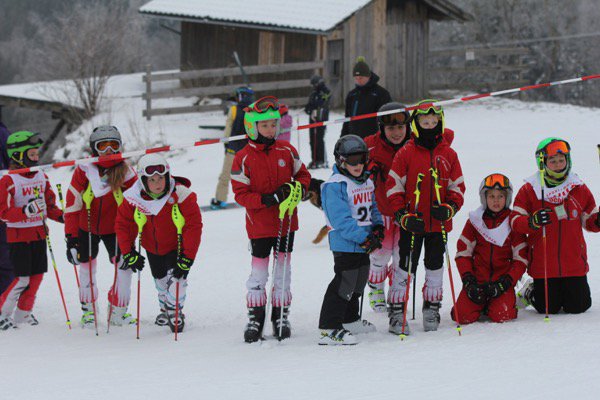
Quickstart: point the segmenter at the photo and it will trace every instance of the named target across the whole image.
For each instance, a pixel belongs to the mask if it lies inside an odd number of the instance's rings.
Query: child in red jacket
[[[445,246],[442,233],[442,223],[447,233],[452,230],[452,218],[463,204],[465,187],[460,164],[456,153],[444,138],[449,132],[445,127],[443,109],[439,106],[433,106],[434,100],[423,100],[411,114],[411,127],[413,139],[406,143],[396,154],[386,184],[388,200],[394,212],[396,220],[404,230],[411,234],[400,234],[400,266],[394,270],[388,297],[390,305],[390,332],[401,333],[405,303],[407,297],[408,260],[413,235],[414,243],[413,260],[419,257],[422,243],[425,248],[425,282],[423,288],[423,326],[425,331],[436,331],[440,321],[439,311],[443,293],[443,269]],[[416,192],[420,194],[418,206],[416,202]],[[438,187],[434,186],[437,175]],[[417,191],[420,176],[422,181]],[[403,333],[407,334],[409,330],[405,328]],[[417,265],[413,262],[413,269]]]
[[[77,165],[75,169],[66,198],[65,223],[65,233],[67,245],[67,257],[70,263],[79,266],[80,285],[79,296],[83,313],[80,323],[84,327],[91,328],[96,326],[96,301],[99,297],[96,276],[97,257],[99,250],[99,242],[102,241],[115,268],[114,282],[108,293],[109,309],[109,320],[111,325],[135,324],[135,319],[127,312],[131,291],[131,271],[123,271],[116,267],[120,263],[114,226],[118,206],[122,200],[122,192],[132,186],[137,178],[134,170],[122,159]],[[93,156],[105,156],[122,152],[122,142],[120,133],[115,126],[99,126],[94,129],[89,140],[90,146]]]
[[[291,253],[293,249],[294,233],[299,227],[296,209],[291,219],[286,217],[282,226],[279,217],[279,206],[290,194],[290,182],[297,181],[301,183],[305,193],[310,183],[310,175],[299,157],[296,149],[289,143],[275,139],[279,130],[280,117],[278,100],[273,97],[264,97],[245,109],[244,124],[249,140],[247,146],[236,154],[232,169],[232,185],[236,202],[246,208],[246,228],[251,244],[252,259],[251,263],[252,271],[246,284],[248,291],[246,296],[249,320],[244,333],[245,342],[252,343],[261,339],[264,324],[267,299],[266,289],[270,253],[278,242],[278,235],[283,236],[279,243],[277,263],[274,269],[272,300],[272,318],[274,335],[280,340],[291,336],[291,327],[288,319],[289,307],[292,297],[290,288],[291,278]],[[287,280],[282,283],[284,275]],[[289,231],[289,237],[284,235]]]
[[[141,245],[145,250],[158,293],[160,312],[155,322],[159,326],[169,325],[172,331],[183,332],[185,315],[181,312],[186,295],[187,277],[196,256],[200,244],[202,231],[202,219],[196,194],[189,189],[190,181],[185,178],[171,176],[169,165],[162,156],[155,153],[143,156],[138,163],[138,182],[124,193],[124,200],[118,210],[115,226],[120,249],[123,255],[123,268],[136,272],[143,270],[145,259],[135,248],[135,241],[141,228]],[[176,224],[180,220],[183,224],[180,236]],[[178,300],[176,294],[176,282],[180,283]],[[177,325],[175,323],[177,302],[179,309]]]
[[[559,138],[551,137],[540,142],[536,151],[538,166],[542,171],[544,180],[542,185],[540,171],[525,179],[525,183],[518,192],[511,218],[512,230],[527,235],[531,261],[527,272],[533,278],[533,282],[529,282],[518,292],[520,307],[525,307],[531,303],[539,313],[557,314],[561,309],[567,313],[583,313],[591,306],[590,289],[587,280],[588,265],[586,244],[583,234],[584,229],[590,232],[600,232],[600,217],[592,194],[586,185],[571,169],[570,144]],[[548,304],[546,308],[545,280],[547,276],[547,288]]]
[[[380,131],[364,139],[369,149],[369,161],[368,170],[375,186],[375,195],[378,209],[382,215],[385,228],[384,239],[382,243],[382,248],[373,251],[370,255],[370,268],[368,284],[370,289],[369,294],[370,306],[375,312],[382,313],[387,311],[387,307],[384,289],[386,279],[391,273],[392,266],[399,263],[400,226],[394,222],[394,211],[387,200],[385,183],[395,155],[410,138],[409,112],[405,111],[399,112],[378,117]],[[379,110],[381,112],[406,108],[401,103],[391,102],[382,106]],[[387,266],[391,259],[392,265]]]
[[[0,217],[7,225],[7,241],[9,245],[10,259],[13,266],[15,278],[0,298],[0,330],[6,330],[13,327],[15,323],[25,323],[37,326],[38,322],[32,313],[36,295],[44,275],[47,271],[46,234],[45,218],[50,218],[59,222],[63,222],[62,212],[55,206],[55,197],[47,176],[42,171],[4,175],[0,181]],[[10,170],[33,167],[39,161],[39,152],[42,142],[37,134],[21,130],[10,135],[7,141],[7,149]]]
[[[526,269],[528,257],[525,235],[512,232],[509,224],[510,208],[513,190],[509,179],[501,174],[491,174],[482,181],[479,192],[482,206],[470,213],[457,245],[456,263],[463,282],[463,288],[457,300],[456,308],[460,324],[468,324],[477,321],[482,313],[486,313],[492,322],[503,322],[517,318],[516,301],[514,287]],[[451,312],[452,319],[456,321],[455,308]]]

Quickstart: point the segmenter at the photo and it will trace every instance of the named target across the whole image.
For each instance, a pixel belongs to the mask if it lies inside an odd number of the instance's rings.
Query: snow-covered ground
[[[600,390],[600,346],[596,337],[600,319],[597,303],[583,315],[555,315],[548,324],[530,308],[520,313],[517,321],[503,324],[481,323],[465,326],[460,338],[449,318],[451,300],[447,273],[440,331],[423,333],[419,310],[412,324],[412,334],[405,342],[387,332],[387,317],[373,314],[366,303],[364,316],[377,325],[378,333],[360,337],[360,345],[347,348],[318,347],[317,321],[323,294],[332,276],[332,257],[325,242],[315,246],[310,242],[324,222],[321,212],[306,202],[300,205],[300,226],[293,255],[293,304],[290,317],[294,336],[280,344],[271,337],[261,344],[244,344],[241,333],[246,322],[245,289],[250,259],[242,209],[203,213],[204,227],[201,248],[190,276],[186,308],[186,330],[175,343],[169,330],[153,325],[158,309],[154,285],[149,270],[142,271],[141,340],[135,340],[135,327],[112,327],[109,335],[105,334],[106,292],[112,281],[113,269],[104,252],[100,256],[100,337],[77,326],[80,315],[76,283],[72,267],[67,264],[61,225],[50,223],[51,237],[74,330],[67,330],[54,276],[50,268],[39,293],[35,312],[41,325],[0,333],[0,399],[61,399],[74,396],[85,399],[147,399],[170,398],[227,399],[363,399],[374,398],[417,399],[564,398],[593,399]],[[518,190],[523,178],[535,172],[534,149],[542,137],[563,136],[572,146],[573,167],[600,200],[600,167],[596,150],[600,110],[563,105],[493,98],[446,108],[447,125],[456,131],[454,145],[462,164],[467,186],[466,204],[456,218],[456,230],[462,229],[468,211],[480,205],[477,190],[481,177],[496,171],[509,175]],[[70,158],[79,155],[93,125],[113,123],[124,133],[126,149],[191,141],[219,133],[199,130],[198,125],[223,124],[224,116],[218,113],[154,117],[149,123],[143,119],[142,82],[139,74],[112,80],[104,113],[84,125],[70,139],[63,156]],[[201,206],[207,204],[213,195],[223,156],[222,145],[211,145],[168,154],[173,173],[191,178]],[[600,299],[600,235],[586,235],[590,266],[589,278],[594,299]],[[308,136],[292,134],[292,143],[299,146],[303,161],[309,162]],[[52,183],[68,186],[71,170],[63,169],[49,172]],[[327,147],[330,156],[341,126],[328,128]],[[457,235],[456,231],[450,235],[453,257]],[[314,175],[325,179],[330,172],[320,169]],[[304,124],[307,118],[299,111],[291,111]],[[418,288],[424,283],[419,269]],[[135,289],[130,309],[135,310]],[[418,292],[417,310],[422,302]]]

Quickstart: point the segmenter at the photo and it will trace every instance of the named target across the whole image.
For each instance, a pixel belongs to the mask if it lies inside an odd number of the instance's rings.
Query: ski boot
[[[335,345],[333,346],[342,345],[355,345],[359,342],[352,334],[351,332],[345,329],[322,329],[320,338],[319,345]]]
[[[384,313],[386,310],[386,302],[384,290],[384,282],[377,284],[369,282],[368,285],[370,289],[368,296],[369,298],[369,303],[373,311],[377,313]]]
[[[344,329],[350,332],[354,335],[361,334],[376,332],[376,328],[375,325],[366,320],[359,319],[355,321],[350,323],[343,323]]]
[[[252,307],[248,308],[248,313],[249,321],[245,329],[244,334],[244,338],[245,342],[249,343],[253,343],[263,339],[262,334],[264,324],[265,316],[265,305],[260,307]]]
[[[389,325],[388,332],[398,335],[410,335],[410,328],[407,320],[404,326],[404,332],[402,332],[402,328],[404,321],[404,303],[399,303],[395,304],[391,304],[388,313],[389,321]]]
[[[280,341],[289,338],[291,335],[291,325],[288,319],[289,311],[289,307],[283,307],[283,319],[281,319],[281,307],[273,307],[272,312],[271,319],[273,327],[273,335]],[[281,337],[279,334],[281,326]]]
[[[518,309],[524,309],[532,304],[532,297],[534,288],[534,284],[533,279],[529,278],[517,293],[517,298],[516,305]]]
[[[127,307],[120,307],[112,306],[112,314],[110,318],[110,322],[111,326],[135,325],[138,321],[129,313],[127,313]],[[108,311],[110,314],[111,308],[110,304],[108,307]]]
[[[438,327],[440,323],[440,317],[439,310],[441,307],[441,303],[435,302],[424,301],[423,306],[423,326],[425,332],[432,331],[437,331]]]
[[[83,314],[80,321],[81,328],[95,329],[95,318],[92,303],[82,303],[82,308]]]
[[[179,333],[183,332],[185,324],[185,316],[180,308],[177,317],[177,325],[176,322],[176,309],[167,309],[168,325],[173,333],[177,330],[178,334]]]
[[[218,210],[225,209],[227,205],[227,203],[223,201],[220,201],[215,198],[212,198],[210,204],[210,208],[213,210]]]
[[[155,320],[155,324],[159,326],[164,326],[168,325],[168,318],[166,310],[162,309],[161,309]]]
[[[12,328],[16,328],[16,326],[11,316],[6,316],[4,317],[0,315],[0,330],[6,331]]]
[[[17,324],[25,323],[32,326],[35,326],[39,324],[38,320],[35,317],[31,312],[32,311],[26,311],[18,309],[15,311],[14,322]]]

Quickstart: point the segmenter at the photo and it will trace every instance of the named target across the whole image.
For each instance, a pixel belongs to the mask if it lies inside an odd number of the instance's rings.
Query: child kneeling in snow
[[[511,215],[511,226],[514,231],[528,235],[528,243],[531,253],[531,261],[527,272],[534,280],[525,284],[518,294],[518,307],[523,308],[531,304],[540,313],[557,314],[561,309],[567,313],[583,313],[591,306],[590,288],[586,276],[589,269],[583,229],[592,232],[600,232],[600,217],[592,194],[586,185],[576,174],[571,172],[570,145],[560,138],[549,138],[540,142],[536,151],[540,171],[526,179],[516,197],[513,211]],[[546,295],[549,302],[546,307]]]
[[[138,164],[138,179],[134,185],[123,194],[124,200],[118,210],[115,226],[120,250],[124,254],[122,269],[130,269],[134,272],[142,271],[146,260],[135,248],[136,237],[140,234],[141,246],[145,249],[158,293],[160,311],[155,322],[159,326],[169,325],[172,331],[182,332],[184,328],[184,316],[182,311],[186,295],[187,277],[199,247],[202,233],[202,220],[195,193],[189,189],[190,181],[184,177],[171,177],[169,165],[163,157],[157,154],[149,154],[142,157]],[[179,295],[177,299],[177,283],[179,283]],[[180,311],[176,319],[177,304]]]
[[[505,175],[495,173],[484,178],[479,191],[482,206],[470,213],[457,245],[456,263],[463,282],[463,288],[451,313],[452,319],[462,324],[468,324],[477,321],[482,313],[486,313],[492,322],[503,322],[517,318],[516,300],[514,286],[526,269],[528,256],[525,235],[512,232],[509,224],[510,206],[513,191],[511,183]]]
[[[356,135],[347,135],[339,139],[335,146],[334,154],[336,164],[333,168],[333,175],[321,186],[322,205],[328,224],[332,229],[329,233],[330,248],[333,253],[335,276],[329,285],[325,294],[320,314],[319,327],[321,331],[319,345],[352,345],[358,342],[352,334],[374,332],[376,327],[365,320],[361,320],[359,301],[368,279],[370,266],[369,254],[375,250],[381,248],[384,234],[383,220],[377,208],[374,195],[375,187],[366,170],[368,159],[368,148],[364,141]]]

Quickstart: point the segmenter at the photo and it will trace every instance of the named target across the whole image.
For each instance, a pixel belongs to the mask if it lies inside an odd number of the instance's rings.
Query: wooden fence
[[[474,48],[430,50],[429,55],[429,90],[459,89],[484,90],[500,90],[512,87],[525,85],[529,82],[523,77],[530,68],[529,59],[530,49],[523,47],[507,47],[503,48]]]
[[[216,86],[197,86],[198,82],[202,83],[210,79],[224,80],[228,77],[231,82],[233,77],[241,78],[242,73],[239,67],[171,72],[152,72],[149,65],[143,79],[147,87],[143,97],[146,101],[146,109],[142,112],[148,121],[152,116],[221,110],[223,106],[219,104],[205,105],[195,105],[180,107],[153,108],[152,100],[181,97],[196,97],[200,100],[207,97],[227,98],[244,83],[229,83]],[[243,69],[248,77],[251,87],[258,95],[294,89],[309,88],[310,72],[324,68],[324,61],[313,61],[308,62],[247,66]],[[306,103],[308,97],[289,97],[281,100],[289,106],[298,106]],[[171,89],[164,89],[154,90],[153,83],[167,81],[178,81],[177,86]],[[285,73],[295,73],[307,70],[306,79],[286,79]],[[269,74],[266,81],[262,81],[265,74]]]

